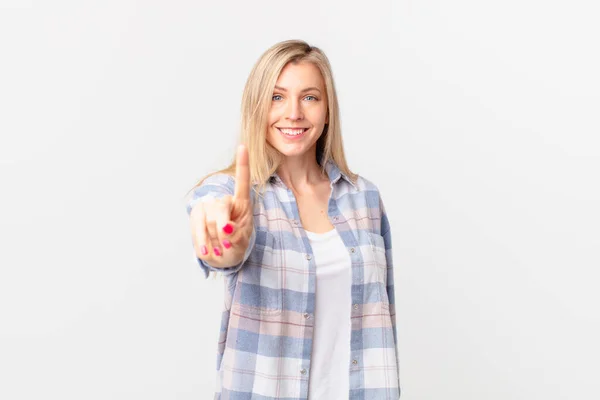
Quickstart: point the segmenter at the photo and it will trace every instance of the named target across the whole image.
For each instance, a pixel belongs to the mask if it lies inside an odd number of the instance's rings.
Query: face
[[[327,113],[327,98],[323,78],[318,68],[313,64],[306,61],[296,64],[289,63],[282,69],[274,89],[268,117],[268,123],[267,142],[287,157],[308,156],[314,157],[316,153],[316,142],[321,135],[328,120]]]

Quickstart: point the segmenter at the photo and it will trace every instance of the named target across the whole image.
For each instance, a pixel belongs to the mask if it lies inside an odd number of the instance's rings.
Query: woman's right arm
[[[236,179],[226,174],[218,174],[208,177],[199,187],[195,188],[187,207],[190,218],[193,245],[198,261],[206,276],[211,271],[217,271],[227,276],[238,271],[249,256],[255,241],[255,233],[253,219],[252,201],[250,195],[250,182],[247,149],[241,145],[237,152],[236,163]]]

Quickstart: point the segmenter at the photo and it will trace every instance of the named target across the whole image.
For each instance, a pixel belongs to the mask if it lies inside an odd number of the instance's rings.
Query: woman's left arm
[[[395,290],[394,281],[394,274],[392,250],[392,236],[389,221],[383,202],[380,196],[381,224],[381,230],[380,232],[384,241],[387,269],[387,273],[386,290],[389,302],[389,311],[392,325],[393,333],[396,349],[396,361],[399,371],[399,365],[398,342],[397,335],[396,312]]]
[[[381,223],[380,233],[384,241],[386,259],[387,269],[387,274],[386,287],[390,308],[390,313],[395,327],[395,299],[394,276],[393,264],[392,245],[392,239],[389,221],[383,202],[380,197]]]

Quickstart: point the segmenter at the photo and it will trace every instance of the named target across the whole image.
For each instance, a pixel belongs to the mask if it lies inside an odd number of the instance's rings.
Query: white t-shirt
[[[311,371],[309,378],[309,400],[345,400],[349,398],[350,343],[351,333],[351,260],[346,247],[336,229],[323,233],[306,232],[313,251],[316,267],[316,286],[315,327],[312,352]]]

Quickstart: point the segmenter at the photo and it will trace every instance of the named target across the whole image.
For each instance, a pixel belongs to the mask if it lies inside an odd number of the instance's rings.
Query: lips
[[[300,131],[300,132],[305,131],[309,128],[294,128],[276,127],[281,131],[286,132],[291,131],[295,132]]]
[[[290,137],[296,136],[300,136],[310,128],[286,128],[280,127],[282,128],[276,128],[283,134],[286,136],[292,136]]]

